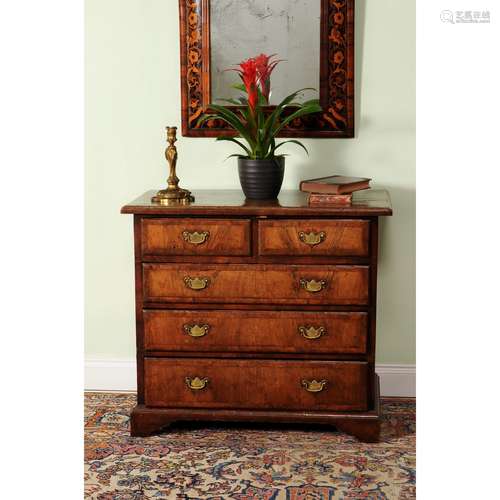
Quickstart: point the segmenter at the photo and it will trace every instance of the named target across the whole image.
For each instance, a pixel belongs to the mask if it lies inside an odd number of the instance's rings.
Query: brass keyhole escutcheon
[[[299,329],[300,334],[306,339],[311,340],[315,340],[319,339],[324,335],[326,335],[326,330],[324,327],[320,327],[316,328],[313,326],[300,326]]]
[[[188,243],[195,245],[201,245],[207,242],[210,236],[210,232],[208,231],[194,232],[184,231],[182,234],[183,239]]]
[[[210,327],[208,324],[204,324],[200,325],[196,324],[186,324],[183,328],[188,335],[194,338],[198,338],[203,337],[208,334]]]
[[[187,287],[188,288],[192,290],[199,291],[204,289],[208,287],[210,282],[211,281],[207,278],[191,277],[187,276],[185,277],[184,278],[184,282]]]
[[[326,388],[327,382],[326,380],[317,381],[315,380],[310,381],[306,380],[302,380],[301,384],[305,389],[307,391],[313,393],[317,393],[321,392]]]
[[[327,282],[326,280],[308,280],[304,278],[302,278],[301,280],[300,278],[300,283],[301,287],[305,289],[307,292],[312,293],[316,293],[320,292],[324,289],[326,288]]]
[[[205,389],[208,383],[209,383],[209,379],[206,377],[201,378],[197,376],[193,378],[189,377],[185,377],[185,382],[188,388],[194,391],[199,391]]]
[[[316,246],[322,243],[326,238],[326,232],[322,231],[318,233],[312,231],[308,233],[302,231],[298,233],[300,241],[312,247]]]

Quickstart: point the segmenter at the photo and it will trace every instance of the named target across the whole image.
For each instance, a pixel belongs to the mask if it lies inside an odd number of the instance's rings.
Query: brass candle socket
[[[178,156],[177,149],[175,145],[177,139],[176,135],[177,127],[167,127],[167,141],[169,145],[164,153],[170,168],[170,174],[167,183],[167,189],[159,191],[152,199],[152,203],[158,203],[163,205],[176,204],[188,204],[195,201],[189,190],[183,189],[179,187],[179,179],[176,174],[176,168]]]

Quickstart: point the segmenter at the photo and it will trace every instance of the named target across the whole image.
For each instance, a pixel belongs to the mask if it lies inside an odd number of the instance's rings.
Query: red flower
[[[248,101],[250,109],[254,114],[258,101],[258,93],[257,86],[258,84],[257,67],[255,59],[251,58],[247,60],[242,62],[241,62],[238,69],[236,69],[240,76],[245,86],[248,96]]]
[[[260,85],[262,94],[269,105],[269,100],[271,88],[271,82],[270,78],[272,73],[275,68],[281,60],[271,61],[275,54],[269,56],[262,54],[255,58],[256,66],[257,68],[258,82]]]
[[[273,55],[269,56],[262,54],[258,56],[241,62],[238,68],[234,68],[234,71],[238,72],[244,84],[248,97],[248,103],[253,115],[259,102],[258,87],[260,86],[262,94],[268,104],[271,90],[271,75],[280,60],[272,61]]]

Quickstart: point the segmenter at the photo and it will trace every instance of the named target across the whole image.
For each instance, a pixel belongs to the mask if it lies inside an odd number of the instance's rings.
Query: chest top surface
[[[328,216],[332,217],[341,216],[361,217],[384,216],[392,216],[392,208],[389,193],[382,189],[370,189],[354,193],[352,205],[322,206],[309,206],[308,201],[308,194],[298,191],[282,191],[277,200],[246,200],[242,190],[194,190],[195,201],[189,205],[178,205],[164,206],[152,203],[151,199],[157,191],[149,191],[122,208],[121,213],[125,214],[170,216],[171,215],[198,216],[210,215],[247,216]]]

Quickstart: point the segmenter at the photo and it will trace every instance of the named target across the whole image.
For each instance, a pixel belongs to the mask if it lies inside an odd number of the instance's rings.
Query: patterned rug
[[[239,424],[185,424],[173,427],[171,432],[148,438],[131,438],[129,434],[129,412],[135,404],[135,394],[88,393],[85,397],[85,498],[96,500],[186,499],[286,500],[381,499],[415,499],[415,400],[383,400],[382,441],[377,444],[364,444],[349,436],[324,427],[243,425]]]

